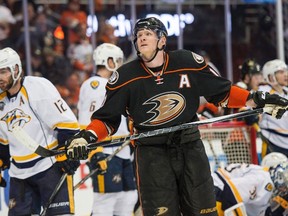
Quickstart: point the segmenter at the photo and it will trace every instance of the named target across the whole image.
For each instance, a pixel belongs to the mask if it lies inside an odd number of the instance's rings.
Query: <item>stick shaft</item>
[[[263,113],[263,108],[259,108],[261,109],[249,110],[237,113],[221,116],[209,119],[192,122],[182,124],[165,128],[158,129],[137,134],[118,138],[107,141],[96,143],[89,143],[88,146],[89,149],[95,149],[100,146],[108,146],[126,142],[126,141],[133,140],[161,135],[173,132],[190,128],[197,126],[208,124],[225,121],[233,119],[245,117],[258,114]],[[61,154],[65,154],[65,150],[49,150],[35,142],[35,140],[30,137],[24,130],[22,127],[18,127],[13,129],[12,133],[18,140],[22,144],[28,148],[33,152],[43,157],[50,157]]]
[[[61,178],[55,187],[55,188],[50,197],[43,210],[41,214],[39,215],[41,216],[45,216],[48,209],[50,205],[59,191],[61,187],[65,181],[66,177],[67,177],[67,173],[63,173],[62,177]]]
[[[128,140],[135,140],[143,138],[151,137],[165,134],[191,128],[197,126],[208,124],[225,121],[237,118],[241,118],[253,115],[262,113],[263,109],[261,107],[260,109],[250,110],[245,111],[237,113],[221,116],[209,119],[186,123],[179,125],[174,126],[155,130],[151,131],[144,132],[134,135],[127,136],[114,139],[107,141],[96,143],[91,143],[87,145],[92,149],[98,146],[103,146],[103,147],[127,141]]]

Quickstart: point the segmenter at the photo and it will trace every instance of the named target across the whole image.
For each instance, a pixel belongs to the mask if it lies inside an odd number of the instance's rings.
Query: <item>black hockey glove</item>
[[[257,106],[256,108],[264,108],[264,113],[265,111],[268,115],[269,114],[278,119],[280,119],[283,115],[288,109],[288,100],[276,94],[270,94],[266,92],[266,93],[259,91],[252,93],[251,97],[252,97]]]
[[[66,154],[60,154],[55,156],[57,163],[56,161],[56,166],[58,166],[61,171],[68,174],[69,175],[74,175],[76,171],[80,165],[80,161],[78,160],[71,160],[67,159],[67,158]],[[63,147],[59,149],[63,149],[66,147]]]
[[[98,148],[90,152],[89,155],[87,164],[91,171],[97,169],[99,169],[99,173],[101,174],[103,174],[105,173],[107,169],[107,165],[106,156],[103,152],[103,147],[98,147]]]
[[[78,160],[71,160],[67,159],[66,155],[64,154],[60,155],[55,156],[56,160],[57,160],[56,165],[57,166],[61,169],[60,170],[69,175],[74,175],[76,171],[80,165],[80,161]]]
[[[97,141],[97,136],[95,136],[92,132],[84,130],[81,130],[80,132],[76,134],[65,142],[65,143],[67,158],[71,160],[84,160],[88,158],[88,154],[89,150],[88,151],[87,144],[89,143],[93,143]]]
[[[63,172],[68,174],[69,175],[74,175],[76,171],[80,165],[80,161],[70,160],[65,160],[61,162],[57,162],[57,165]]]

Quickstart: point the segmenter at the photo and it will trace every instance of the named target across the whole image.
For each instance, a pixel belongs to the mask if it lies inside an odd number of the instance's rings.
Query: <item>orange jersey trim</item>
[[[245,106],[247,99],[250,93],[246,90],[236,86],[231,86],[228,102],[227,108],[239,108]]]
[[[100,141],[104,139],[108,136],[108,131],[106,125],[102,121],[95,119],[96,120],[92,120],[91,123],[87,126],[86,130],[92,130],[97,134],[98,140],[99,141]]]
[[[129,84],[130,83],[140,79],[145,79],[153,77],[144,67],[144,70],[148,73],[150,74],[146,76],[142,76],[134,78],[120,85],[113,88],[108,86],[105,87],[110,90],[114,90],[122,87]],[[196,71],[204,69],[204,68],[208,66],[206,65],[201,68],[186,68],[174,70],[168,71],[164,71],[164,74],[177,73],[177,72],[190,71]]]

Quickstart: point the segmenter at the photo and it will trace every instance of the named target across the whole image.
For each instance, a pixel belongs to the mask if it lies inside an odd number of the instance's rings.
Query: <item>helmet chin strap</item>
[[[160,39],[158,39],[155,52],[151,59],[147,61],[144,61],[142,57],[141,51],[140,53],[138,49],[137,50],[137,56],[142,59],[142,61],[148,63],[154,60],[159,51],[163,50],[165,46],[162,46],[162,48],[158,48],[158,46]]]

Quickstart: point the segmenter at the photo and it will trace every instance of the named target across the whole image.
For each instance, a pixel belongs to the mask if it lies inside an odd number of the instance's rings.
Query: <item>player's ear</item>
[[[107,63],[109,67],[110,68],[114,69],[115,68],[115,64],[112,58],[108,58]]]
[[[159,45],[159,49],[164,49],[166,45],[166,43],[167,41],[165,36],[163,36],[160,38]]]

